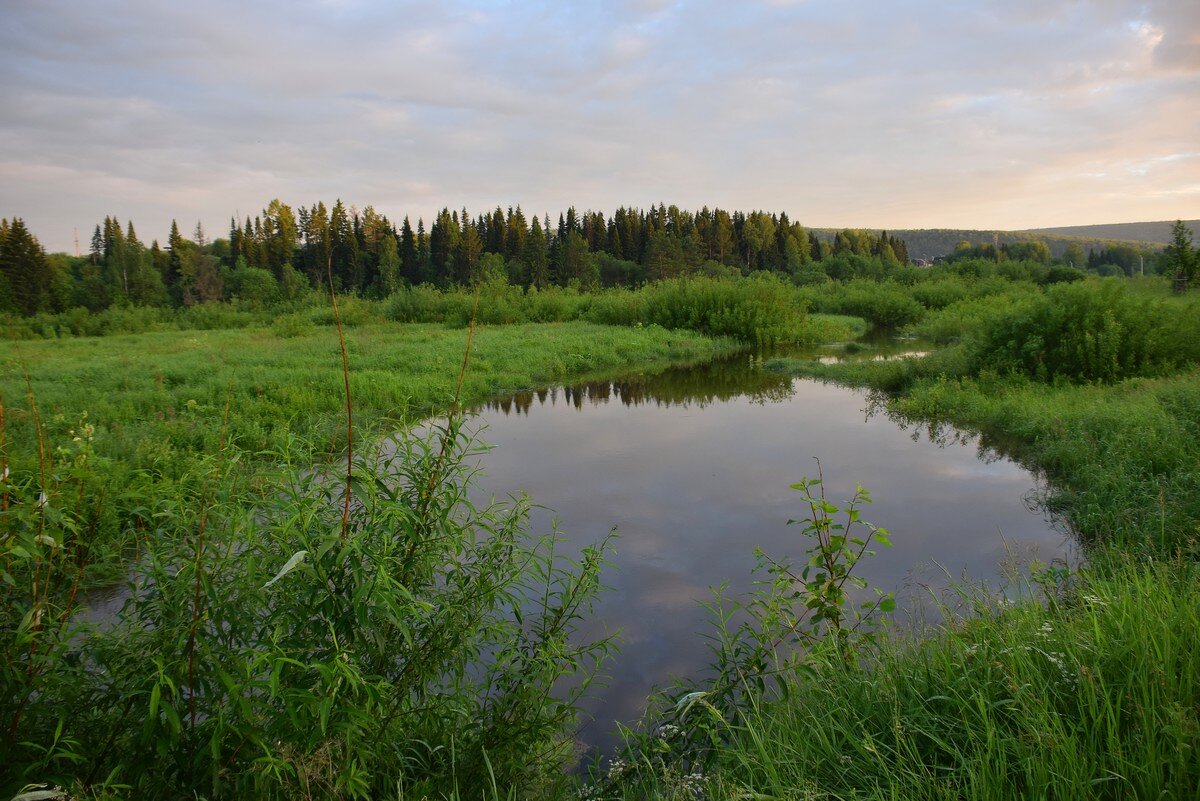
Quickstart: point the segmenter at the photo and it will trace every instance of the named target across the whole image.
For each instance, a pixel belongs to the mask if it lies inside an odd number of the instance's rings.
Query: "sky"
[[[1193,0],[1058,2],[1051,0],[863,2],[856,0],[509,2],[384,2],[380,0],[224,2],[0,0],[0,217],[22,217],[49,250],[72,250],[75,228],[85,252],[93,227],[107,215],[133,221],[141,239],[165,241],[172,218],[188,233],[201,221],[211,237],[226,234],[231,216],[257,215],[276,196],[294,207],[340,198],[350,206],[372,206],[392,219],[430,217],[443,206],[479,212],[519,205],[529,214],[666,204],[780,211],[812,227],[1011,229],[1200,217],[1200,2]]]

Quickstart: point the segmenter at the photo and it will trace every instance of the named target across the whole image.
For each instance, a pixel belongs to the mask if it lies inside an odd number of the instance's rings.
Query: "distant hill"
[[[1111,240],[1139,241],[1165,245],[1170,243],[1173,221],[1167,221],[1109,224],[1033,229],[1027,229],[1024,233],[1043,235],[1061,235]],[[1200,233],[1200,220],[1184,220],[1185,224],[1194,232]]]
[[[963,229],[889,229],[888,234],[905,241],[909,257],[913,259],[930,259],[951,253],[959,242],[966,241],[972,245],[993,243],[1004,244],[1039,240],[1046,243],[1054,257],[1060,257],[1071,243],[1079,244],[1085,254],[1090,250],[1100,250],[1116,245],[1125,245],[1150,253],[1159,251],[1169,240],[1170,222],[1150,222],[1017,231],[998,231]],[[839,229],[815,228],[808,230],[822,239],[831,240]],[[1200,221],[1188,221],[1189,226],[1200,236]],[[880,229],[869,229],[877,234]]]

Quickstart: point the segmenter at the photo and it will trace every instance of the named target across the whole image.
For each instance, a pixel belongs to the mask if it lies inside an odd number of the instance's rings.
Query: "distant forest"
[[[1026,231],[996,231],[976,229],[895,229],[890,234],[905,241],[911,259],[930,260],[952,254],[963,241],[970,246],[1018,246],[1034,242],[1044,243],[1053,259],[1062,259],[1073,244],[1085,254],[1121,248],[1127,248],[1146,256],[1157,251],[1170,242],[1170,223],[1166,223],[1166,234],[1158,230],[1140,229],[1137,224],[1130,224],[1130,231],[1155,235],[1152,239],[1087,232],[1092,229],[1120,229],[1124,226],[1098,226],[1073,229]],[[810,235],[828,239],[835,235],[835,229],[809,229]],[[1191,223],[1191,228],[1196,231],[1199,223]],[[1160,226],[1159,222],[1145,225]],[[1073,235],[1067,231],[1079,231]]]
[[[612,215],[570,208],[553,223],[550,218],[527,217],[519,206],[477,215],[444,209],[427,226],[406,216],[398,225],[369,206],[360,211],[338,200],[329,208],[323,202],[295,209],[275,199],[257,216],[230,220],[227,235],[212,239],[198,223],[188,239],[173,222],[165,248],[156,240],[147,245],[137,236],[134,223],[109,216],[95,226],[87,255],[46,254],[21,219],[0,220],[0,312],[28,315],[82,307],[94,312],[116,305],[181,307],[226,299],[266,304],[298,298],[312,288],[327,288],[331,279],[337,291],[383,298],[405,285],[462,286],[487,278],[533,289],[567,285],[588,290],[698,274],[719,277],[765,272],[784,274],[799,284],[859,277],[883,278],[910,265],[911,246],[898,234],[848,229],[809,231],[783,213],[714,210],[687,211],[661,204],[649,209],[619,208]],[[1149,251],[1104,249],[1084,254],[1077,241],[1056,254],[1040,239],[1023,234],[1010,242],[976,244],[960,237],[945,238],[939,255],[1065,263],[1100,271],[1132,273]]]

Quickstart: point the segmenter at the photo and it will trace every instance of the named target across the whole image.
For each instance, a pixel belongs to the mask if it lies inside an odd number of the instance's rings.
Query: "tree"
[[[4,289],[10,303],[22,314],[31,315],[48,308],[50,303],[50,271],[43,248],[29,231],[21,218],[14,218],[0,237],[0,273],[4,280]],[[6,300],[0,296],[0,305]]]
[[[597,267],[589,252],[586,240],[575,228],[568,228],[565,237],[557,243],[559,272],[564,284],[574,285],[581,289],[588,290],[596,288],[599,282],[599,275]]]
[[[181,235],[176,221],[173,219],[168,239],[168,252],[167,267],[164,281],[175,305],[182,303],[182,292],[180,286],[180,281],[183,271],[183,263],[185,248],[185,243]]]
[[[1197,269],[1197,255],[1192,250],[1193,233],[1181,220],[1177,220],[1172,226],[1171,232],[1172,236],[1171,243],[1164,251],[1164,260],[1168,270],[1172,272],[1174,279],[1174,291],[1178,293],[1186,291],[1190,282],[1194,280]]]
[[[525,240],[523,259],[528,268],[528,278],[529,284],[537,289],[544,289],[549,283],[549,266],[547,248],[547,243],[543,227],[535,215],[532,220],[531,230]]]
[[[401,283],[401,262],[398,245],[396,238],[389,233],[384,235],[381,241],[378,265],[377,292],[379,297],[387,297],[397,290]]]
[[[1062,261],[1069,266],[1080,268],[1084,267],[1086,263],[1086,258],[1083,253],[1082,248],[1078,243],[1072,242],[1067,246],[1062,257]]]
[[[207,240],[200,222],[197,223],[194,235],[196,241],[189,245],[180,238],[178,244],[172,247],[173,256],[177,248],[181,251],[179,283],[180,287],[180,298],[183,305],[188,306],[220,300],[223,294],[223,285],[216,261],[206,250]],[[177,226],[173,225],[172,236],[178,236]]]
[[[291,266],[298,239],[299,229],[295,216],[291,208],[277,199],[273,199],[264,212],[266,243],[266,253],[267,267],[278,280],[286,268]]]

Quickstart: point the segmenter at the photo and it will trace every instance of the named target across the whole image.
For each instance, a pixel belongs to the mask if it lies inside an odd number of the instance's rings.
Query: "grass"
[[[89,494],[105,497],[98,539],[127,549],[130,530],[151,525],[142,515],[153,497],[169,496],[201,457],[227,447],[247,454],[288,452],[299,463],[344,451],[343,390],[338,343],[332,329],[287,325],[268,328],[174,331],[90,338],[9,342],[0,369],[0,398],[4,402],[8,461],[15,473],[36,469],[37,459],[30,394],[35,400],[48,438],[68,441],[85,422],[94,428]],[[502,393],[617,371],[662,369],[669,364],[701,362],[738,348],[735,342],[652,326],[624,328],[574,322],[479,328],[460,400],[467,406]],[[357,435],[363,437],[449,408],[467,334],[438,325],[365,322],[346,330]]]
[[[1200,622],[1200,578],[1191,565],[1178,561],[1150,564],[1124,559],[1114,572],[1083,575],[1044,606],[1033,603],[989,609],[983,615],[948,623],[931,637],[911,645],[890,642],[875,654],[871,670],[848,671],[842,662],[817,662],[802,680],[789,681],[777,694],[729,721],[726,743],[709,768],[711,798],[942,798],[1007,799],[1190,798],[1200,784],[1200,721],[1200,653],[1193,644]],[[658,797],[670,797],[670,782],[663,782]]]
[[[864,318],[849,315],[814,313],[807,315],[799,341],[806,344],[827,344],[853,341],[865,335],[870,330],[870,325]]]
[[[45,419],[72,423],[86,410],[97,427],[97,450],[111,456],[144,464],[148,448],[162,456],[215,449],[226,399],[231,398],[230,432],[235,444],[251,450],[283,445],[291,435],[334,437],[343,401],[337,342],[326,328],[283,338],[264,328],[234,330],[170,332],[97,338],[9,343],[0,370],[0,388],[9,408],[10,436],[16,438],[27,419],[25,373]],[[462,403],[473,404],[496,394],[622,368],[653,369],[671,363],[704,361],[734,349],[733,343],[657,328],[621,328],[579,323],[480,328],[463,390]],[[372,324],[346,330],[355,408],[367,428],[384,421],[425,416],[450,404],[466,333],[434,325]]]
[[[895,325],[908,319],[951,347],[923,359],[832,364],[776,359],[771,368],[886,389],[891,413],[936,430],[945,423],[970,430],[1051,478],[1051,504],[1090,545],[1088,568],[1071,575],[1054,567],[1035,573],[1037,598],[1016,603],[966,592],[940,625],[915,637],[858,639],[850,659],[821,650],[705,719],[714,748],[682,756],[650,729],[634,745],[648,768],[604,784],[606,798],[1189,798],[1200,785],[1200,572],[1195,565],[1200,522],[1200,374],[1180,362],[1112,361],[1120,370],[1067,372],[1049,381],[1014,356],[1003,370],[979,357],[1008,347],[993,334],[1021,313],[1021,336],[1073,318],[1032,312],[1048,296],[1069,313],[1076,297],[1092,302],[1087,286],[1049,293],[1025,284],[1006,292],[991,277],[986,289],[961,279],[914,293],[925,311],[913,313],[902,285],[856,286],[835,298],[844,311],[882,299],[874,315]],[[506,703],[491,708],[488,691],[460,696],[461,727],[438,712],[422,724],[437,747],[417,754],[404,727],[379,726],[378,705],[406,704],[387,654],[405,653],[413,620],[428,644],[459,665],[453,638],[469,632],[484,651],[501,645],[486,638],[509,618],[455,629],[461,598],[442,609],[413,599],[407,579],[396,579],[387,606],[354,600],[409,560],[411,540],[379,541],[374,534],[451,520],[460,489],[448,485],[443,514],[414,520],[409,510],[425,496],[395,505],[387,487],[359,488],[365,513],[349,562],[324,504],[281,508],[281,524],[251,535],[260,522],[234,502],[224,510],[239,526],[223,541],[227,560],[205,568],[203,539],[190,534],[216,504],[201,455],[230,449],[297,455],[297,464],[343,446],[337,341],[309,314],[280,317],[271,326],[10,344],[0,376],[9,452],[35,453],[24,372],[56,442],[94,424],[94,443],[53,457],[102,473],[117,508],[124,482],[131,515],[151,490],[166,495],[153,518],[161,562],[130,628],[140,639],[112,638],[107,645],[125,679],[82,670],[70,658],[53,664],[70,680],[102,683],[98,696],[74,695],[70,682],[39,684],[25,696],[43,708],[35,751],[55,735],[55,698],[90,712],[45,754],[48,767],[77,752],[101,767],[116,761],[145,785],[157,776],[136,766],[159,750],[177,760],[177,775],[197,783],[206,759],[196,737],[211,737],[212,778],[264,796],[302,789],[337,774],[337,795],[379,794],[377,778],[408,769],[361,739],[360,732],[384,731],[395,754],[418,765],[406,786],[413,797],[525,797],[523,748],[505,725]],[[703,360],[737,346],[651,326],[618,328],[574,322],[478,329],[462,400],[608,371]],[[356,417],[365,434],[449,405],[466,335],[442,326],[384,323],[370,304],[350,304],[347,334]],[[553,735],[561,709],[545,707],[546,689],[582,661],[562,658],[564,640],[549,637],[542,651],[515,652],[500,686],[547,724],[531,742],[552,747],[535,794],[569,798],[572,783],[549,780],[559,760]],[[221,714],[129,717],[130,704],[189,703],[193,679],[187,659],[199,627],[209,631],[203,647],[228,651],[196,674],[213,689],[227,680],[219,666],[241,663],[248,687],[276,669],[291,676],[284,687],[247,693],[209,690]],[[27,456],[20,515],[31,551],[45,546],[41,527],[66,496],[39,503]],[[1162,309],[1150,322],[1184,323],[1192,311],[1147,280],[1128,291],[1136,302],[1113,308]],[[232,621],[218,617],[216,601],[237,593],[249,600],[220,612],[276,634],[261,650],[254,633],[231,646]],[[431,592],[454,588],[438,579],[447,564],[472,564],[434,549],[417,575]],[[260,750],[245,775],[219,772],[248,736]],[[810,314],[804,324],[830,334],[861,326],[852,319]],[[468,682],[474,669],[413,684],[414,692]],[[415,472],[440,463],[432,444],[402,463]],[[509,532],[520,522],[487,514],[467,526]],[[359,618],[386,614],[395,634],[381,651],[374,633],[392,631]],[[464,736],[476,745],[468,770],[453,764]],[[298,554],[297,541],[312,557],[267,594]],[[68,469],[61,483],[91,501],[90,489]],[[521,690],[532,667],[541,671],[541,689],[529,696]],[[116,754],[99,747],[110,730],[130,749]],[[157,639],[187,648],[155,652],[137,645]],[[355,703],[327,703],[343,687],[355,688]],[[613,295],[608,314],[620,314],[629,297]],[[258,503],[286,500],[259,486]],[[1112,327],[1115,353],[1130,327]],[[543,600],[571,581],[548,580]],[[461,542],[484,548],[491,538],[468,536]],[[505,759],[496,780],[490,754]],[[19,646],[8,666],[24,665]],[[282,735],[291,750],[270,747]]]

